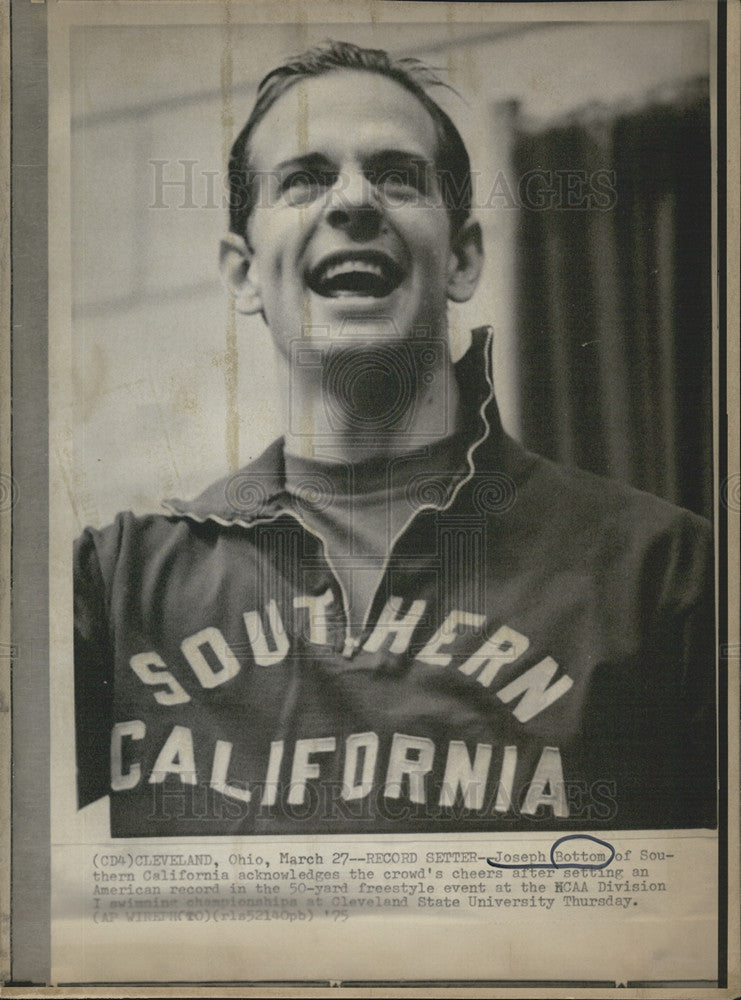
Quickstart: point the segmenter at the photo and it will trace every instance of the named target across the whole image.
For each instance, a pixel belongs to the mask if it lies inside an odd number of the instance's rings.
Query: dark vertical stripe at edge
[[[723,485],[728,474],[728,426],[726,381],[727,373],[727,279],[726,171],[727,15],[725,3],[721,0],[717,4],[717,205],[718,325],[719,329],[718,362],[719,378],[718,385],[719,455],[718,482]],[[720,656],[718,673],[719,703],[718,750],[719,762],[718,885],[718,980],[721,990],[728,987],[728,771],[728,657]],[[721,502],[718,506],[718,548],[719,556],[718,589],[718,642],[728,648],[728,510]]]

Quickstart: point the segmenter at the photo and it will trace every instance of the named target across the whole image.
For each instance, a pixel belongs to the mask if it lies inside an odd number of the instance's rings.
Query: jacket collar
[[[163,507],[172,515],[188,518],[200,523],[210,520],[226,526],[238,525],[249,526],[276,518],[290,507],[284,484],[283,438],[278,438],[258,458],[237,472],[219,479],[191,502],[174,498],[163,501]],[[469,471],[453,483],[453,491],[443,502],[447,507],[463,484],[473,476],[480,450],[486,452],[485,468],[491,468],[504,443],[504,435],[494,394],[492,366],[493,328],[485,326],[473,329],[470,348],[454,367],[460,390],[460,397],[463,408],[465,432],[470,443],[468,453]]]

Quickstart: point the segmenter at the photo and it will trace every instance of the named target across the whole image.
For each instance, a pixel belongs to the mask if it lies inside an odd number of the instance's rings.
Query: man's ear
[[[219,263],[222,280],[235,299],[236,307],[239,312],[250,315],[262,311],[262,301],[259,286],[256,280],[255,266],[252,259],[253,255],[244,238],[230,231],[220,242]]]
[[[450,264],[447,291],[448,298],[457,302],[465,302],[471,298],[478,284],[483,264],[483,248],[481,228],[478,222],[469,219],[452,238]]]

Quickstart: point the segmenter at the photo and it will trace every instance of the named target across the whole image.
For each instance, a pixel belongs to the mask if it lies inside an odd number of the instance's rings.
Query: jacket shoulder
[[[100,574],[106,583],[112,578],[117,564],[122,561],[139,563],[143,560],[174,545],[180,544],[194,533],[207,534],[213,526],[194,524],[179,516],[156,513],[137,515],[130,511],[119,512],[112,523],[102,528],[86,527],[74,543],[74,567],[77,574],[96,564]]]
[[[530,547],[546,565],[593,567],[603,576],[625,580],[625,586],[638,586],[647,601],[652,593],[659,605],[685,606],[711,590],[713,578],[714,542],[712,523],[693,512],[620,482],[537,456],[522,449],[528,471],[518,487],[513,511],[517,536],[528,538]]]
[[[704,517],[652,494],[616,480],[577,468],[554,462],[541,456],[526,452],[530,460],[530,484],[542,492],[547,504],[572,511],[586,525],[599,522],[606,528],[610,526],[617,530],[642,530],[648,533],[681,530],[700,537],[712,535],[712,524]]]

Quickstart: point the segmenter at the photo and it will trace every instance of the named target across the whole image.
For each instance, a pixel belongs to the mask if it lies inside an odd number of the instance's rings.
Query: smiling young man
[[[489,330],[474,330],[470,351],[453,367],[448,347],[447,303],[470,298],[482,272],[481,232],[472,216],[469,159],[455,126],[428,94],[433,76],[418,64],[343,43],[330,43],[285,63],[266,77],[230,159],[231,231],[221,244],[221,271],[241,313],[261,313],[275,342],[285,433],[258,460],[190,502],[168,501],[168,515],[122,515],[105,531],[85,530],[76,547],[76,696],[79,805],[110,794],[113,836],[626,828],[712,826],[715,818],[712,532],[704,521],[655,498],[526,453],[503,432],[493,395]]]

